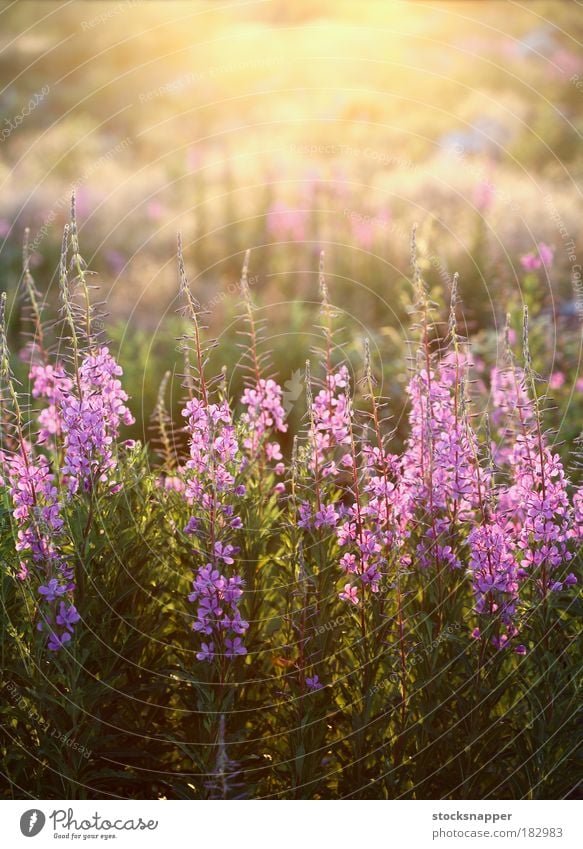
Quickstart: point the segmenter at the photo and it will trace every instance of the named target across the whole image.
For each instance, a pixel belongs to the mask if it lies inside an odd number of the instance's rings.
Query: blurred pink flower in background
[[[369,251],[372,247],[374,243],[374,228],[373,223],[370,217],[364,217],[360,219],[354,219],[352,222],[352,232],[355,242],[366,251]]]
[[[383,208],[378,211],[376,222],[378,227],[385,229],[388,225],[392,218],[391,211],[387,208]]]
[[[554,389],[559,389],[564,385],[565,381],[565,377],[564,373],[558,371],[553,373],[550,377],[549,382],[549,388]]]
[[[202,157],[201,153],[199,149],[195,147],[188,149],[186,156],[186,163],[188,171],[195,171],[199,169],[201,165],[202,161]]]
[[[540,242],[538,245],[538,253],[533,252],[523,255],[520,259],[521,264],[524,269],[528,271],[532,271],[540,269],[543,265],[547,268],[551,267],[554,255],[553,249],[544,242]]]
[[[158,220],[162,218],[165,212],[165,207],[157,200],[150,200],[147,206],[147,215],[150,220]]]
[[[575,387],[576,391],[581,392],[583,392],[583,376],[576,381]]]
[[[11,223],[6,219],[0,219],[0,238],[5,238],[9,233],[11,229]]]
[[[487,180],[481,180],[476,186],[474,190],[474,202],[477,209],[483,212],[487,211],[493,204],[495,194],[493,184]]]
[[[552,55],[552,62],[559,67],[557,68],[551,66],[551,73],[555,76],[560,78],[563,74],[570,76],[582,70],[583,68],[583,62],[580,55],[564,48],[561,48]]]
[[[540,268],[541,263],[534,253],[530,253],[522,256],[520,259],[521,264],[524,269],[528,271],[532,271]]]
[[[382,209],[375,215],[369,215],[355,216],[350,219],[353,239],[356,243],[366,251],[370,251],[374,245],[375,239],[379,238],[386,229],[391,218],[390,210]]]
[[[280,201],[276,201],[267,213],[267,230],[269,234],[274,236],[279,239],[285,239],[290,238],[294,241],[303,241],[305,238],[307,218],[308,214],[306,210],[300,209],[294,209]]]

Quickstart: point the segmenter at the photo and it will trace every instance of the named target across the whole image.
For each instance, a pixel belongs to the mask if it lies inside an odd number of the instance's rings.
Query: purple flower
[[[221,560],[228,565],[232,565],[235,561],[231,554],[235,554],[239,551],[233,546],[228,544],[224,545],[218,540],[214,545],[214,552],[216,560]]]
[[[247,654],[247,650],[243,644],[240,637],[236,637],[233,639],[225,638],[225,653],[228,658],[233,658],[239,655],[243,655]]]
[[[116,466],[113,449],[121,424],[130,425],[135,421],[125,403],[128,397],[122,388],[119,378],[123,371],[110,354],[107,347],[102,347],[95,353],[86,356],[79,369],[79,386],[72,385],[69,391],[62,393],[59,409],[64,440],[64,454],[63,471],[68,481],[70,494],[76,492],[80,487],[87,491],[99,480],[106,481],[109,474]]]
[[[333,505],[323,506],[323,509],[316,512],[314,524],[315,528],[320,528],[323,526],[335,527],[338,520],[338,516]]]
[[[202,642],[201,646],[201,650],[197,652],[196,656],[199,661],[206,661],[211,662],[214,658],[214,646],[213,642],[206,643]]]
[[[233,566],[239,549],[228,540],[232,531],[242,526],[241,518],[234,516],[234,508],[231,500],[245,495],[245,486],[235,480],[243,468],[241,455],[230,408],[227,402],[211,403],[205,398],[191,398],[182,412],[187,421],[190,455],[185,467],[185,498],[197,513],[189,519],[185,533],[197,533],[199,547],[204,548],[206,536],[199,529],[210,527],[212,543],[207,551],[196,551],[197,556],[204,556],[207,561],[198,567],[188,599],[197,606],[193,628],[197,633],[217,638],[212,642],[202,643],[202,649],[197,655],[197,659],[211,661],[215,655],[213,646],[224,640],[227,658],[246,653],[241,637],[250,625],[240,616],[239,605],[243,592],[243,581],[238,575],[228,576],[222,573],[223,566]]]
[[[311,527],[312,523],[312,516],[311,507],[309,502],[306,501],[299,504],[299,517],[298,526],[302,528],[307,528]]]
[[[59,635],[53,631],[49,631],[48,642],[47,644],[50,651],[59,651],[67,643],[71,641],[71,635],[66,631],[60,635]]]
[[[52,602],[59,596],[61,596],[66,593],[67,589],[66,585],[59,584],[59,581],[55,577],[49,581],[47,585],[43,585],[39,587],[38,591],[47,601]]]
[[[577,584],[577,580],[576,576],[572,573],[569,573],[565,579],[564,581],[564,585],[569,587]]]
[[[199,522],[197,518],[192,516],[188,521],[186,525],[182,531],[187,535],[191,535],[196,533],[199,526]]]
[[[80,620],[80,616],[73,604],[68,606],[62,601],[59,606],[59,613],[56,618],[57,624],[66,628],[71,634],[73,631],[73,625]]]

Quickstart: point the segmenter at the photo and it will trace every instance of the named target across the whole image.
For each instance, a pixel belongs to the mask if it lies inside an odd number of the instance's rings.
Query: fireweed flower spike
[[[189,458],[185,465],[185,498],[194,511],[188,525],[196,544],[194,554],[198,562],[189,601],[197,605],[193,629],[204,638],[197,656],[198,660],[212,662],[217,658],[222,681],[225,673],[224,660],[247,654],[242,638],[249,626],[241,617],[239,606],[243,593],[243,579],[236,574],[230,577],[225,574],[225,566],[233,566],[239,550],[230,543],[234,529],[239,526],[234,510],[237,498],[244,494],[246,488],[236,482],[242,467],[242,459],[229,406],[227,400],[211,401],[212,384],[208,383],[204,370],[205,355],[202,344],[198,305],[190,290],[184,264],[180,236],[178,242],[178,261],[181,296],[186,306],[186,314],[193,328],[184,343],[192,342],[197,369],[193,383],[195,393],[182,412],[187,421],[186,429],[189,437]]]
[[[113,475],[116,465],[115,448],[121,425],[131,425],[135,420],[126,405],[128,398],[119,379],[123,372],[106,346],[96,345],[92,330],[92,312],[84,262],[79,254],[74,203],[73,201],[70,233],[73,250],[72,266],[77,273],[72,286],[68,280],[67,263],[69,229],[65,228],[61,261],[60,284],[63,314],[69,330],[72,349],[74,375],[67,391],[61,387],[58,407],[63,435],[63,460],[62,469],[70,494],[78,491],[91,492],[99,482],[114,486]],[[84,304],[81,313],[73,298],[75,287],[80,288]]]
[[[563,586],[550,575],[559,565],[570,560],[569,541],[576,535],[573,510],[569,504],[567,479],[559,456],[551,451],[541,425],[541,413],[531,361],[528,336],[528,313],[525,307],[523,322],[523,369],[518,366],[511,351],[507,332],[507,366],[502,375],[494,374],[493,379],[501,412],[497,420],[503,444],[497,455],[507,469],[511,480],[500,489],[499,509],[512,540],[512,547],[519,567],[517,573],[520,582],[528,579],[536,585],[541,596],[545,597],[548,591],[556,592]]]
[[[443,567],[459,568],[461,564],[455,552],[455,527],[460,518],[469,518],[474,500],[473,485],[474,458],[468,440],[468,431],[460,415],[461,387],[467,382],[468,357],[461,351],[455,321],[455,311],[450,318],[450,339],[448,352],[438,363],[431,347],[430,305],[425,285],[415,264],[415,278],[417,282],[417,309],[420,314],[421,339],[414,371],[407,388],[410,399],[410,432],[402,462],[403,502],[404,516],[418,537],[416,552],[420,567],[436,566],[439,581]],[[452,303],[457,296],[457,278],[453,279]]]
[[[320,253],[319,280],[321,303],[321,322],[320,329],[324,339],[324,364],[325,374],[323,387],[314,397],[311,406],[312,425],[314,433],[314,450],[313,465],[317,461],[322,478],[337,476],[339,472],[335,455],[337,446],[349,445],[348,409],[349,403],[349,376],[348,369],[344,364],[335,370],[332,361],[334,310],[330,303],[324,272],[324,251]]]
[[[60,442],[61,430],[61,420],[59,408],[62,396],[71,389],[72,383],[62,363],[51,364],[46,346],[40,299],[30,269],[29,231],[27,227],[23,244],[23,283],[26,295],[24,314],[30,325],[30,340],[20,354],[20,358],[30,362],[29,378],[32,382],[31,398],[45,400],[47,404],[38,415],[39,430],[37,438],[38,445],[45,445],[49,448],[55,450]]]
[[[24,437],[21,407],[10,368],[5,329],[5,316],[6,294],[2,293],[0,304],[0,376],[3,387],[7,389],[16,441],[16,450],[12,452],[0,451],[0,463],[12,500],[13,516],[17,529],[16,547],[20,560],[19,580],[39,581],[38,595],[40,620],[36,628],[48,635],[48,649],[57,650],[71,639],[72,626],[79,618],[72,601],[74,588],[73,573],[58,544],[62,541],[63,521],[58,500],[58,490],[47,459],[41,455],[36,456]]]
[[[528,337],[528,310],[525,306],[523,325],[523,357],[525,362],[524,377],[525,389],[530,395],[533,413],[531,421],[523,421],[510,456],[513,479],[511,500],[517,505],[520,521],[516,542],[521,568],[536,584],[542,597],[561,588],[551,575],[558,566],[569,561],[573,556],[569,548],[569,542],[574,535],[573,514],[568,495],[568,483],[560,457],[549,448],[541,424],[541,415],[532,365]]]
[[[244,318],[248,329],[245,334],[247,338],[243,358],[248,373],[247,382],[241,401],[246,410],[241,417],[246,433],[243,439],[243,446],[253,459],[260,452],[264,461],[276,463],[275,471],[281,474],[284,470],[280,444],[276,441],[268,441],[273,432],[287,432],[286,415],[283,405],[283,392],[281,386],[271,378],[266,378],[263,373],[267,358],[261,355],[258,350],[261,328],[255,318],[248,280],[248,274],[250,251],[246,250],[240,284],[245,311]]]
[[[502,440],[494,456],[507,470],[508,481],[489,492],[487,485],[483,489],[484,499],[481,525],[470,532],[469,539],[471,553],[470,568],[474,576],[474,591],[477,599],[476,610],[479,614],[495,615],[503,626],[500,633],[491,640],[498,649],[510,646],[521,628],[517,616],[521,595],[529,583],[538,588],[539,597],[562,590],[565,585],[551,576],[554,570],[572,558],[568,542],[575,536],[573,510],[569,504],[568,483],[559,456],[550,450],[541,427],[541,417],[528,340],[528,313],[525,307],[523,321],[523,350],[524,368],[518,367],[511,349],[509,318],[506,329],[506,363],[504,368],[493,370],[492,379],[496,423]],[[526,646],[520,645],[514,649],[520,653],[526,652]]]
[[[415,236],[412,247],[418,343],[408,385],[410,430],[402,454],[390,454],[368,347],[365,343],[366,410],[354,412],[348,369],[336,362],[335,324],[321,255],[319,273],[321,305],[319,323],[324,342],[317,350],[320,379],[314,381],[306,364],[308,438],[299,450],[295,440],[285,541],[278,552],[276,541],[268,554],[278,566],[290,550],[291,577],[302,605],[288,604],[290,629],[298,638],[284,660],[296,670],[301,692],[318,689],[323,657],[313,633],[340,608],[352,626],[360,617],[364,648],[372,648],[385,619],[395,648],[401,655],[401,705],[407,704],[407,645],[416,633],[415,615],[405,618],[402,599],[414,580],[422,585],[456,570],[452,585],[475,615],[472,626],[481,659],[486,648],[510,648],[522,655],[527,649],[529,614],[552,607],[539,601],[575,586],[574,547],[583,537],[583,490],[572,495],[562,463],[542,425],[543,416],[528,341],[528,315],[524,314],[522,366],[512,356],[509,326],[506,360],[491,373],[493,438],[478,439],[470,409],[470,347],[457,330],[457,279],[453,278],[448,332],[444,339],[416,260]],[[74,203],[70,223],[65,229],[60,265],[62,311],[70,354],[55,362],[45,342],[42,315],[25,248],[24,277],[32,319],[31,395],[45,404],[38,419],[40,448],[24,435],[23,409],[10,369],[4,329],[1,336],[2,422],[1,478],[15,533],[13,572],[33,589],[40,630],[50,652],[70,646],[83,609],[82,571],[74,574],[67,520],[73,511],[85,512],[90,530],[93,498],[112,491],[119,462],[116,445],[122,427],[133,421],[121,383],[121,369],[96,330],[87,267],[80,256]],[[210,346],[202,341],[201,310],[189,289],[180,243],[178,253],[181,296],[189,323],[184,347],[186,396],[183,412],[189,454],[181,466],[174,454],[174,442],[161,391],[156,417],[162,444],[164,487],[174,490],[168,504],[183,502],[182,530],[192,555],[193,581],[189,597],[198,658],[224,683],[235,659],[245,655],[249,626],[243,617],[243,561],[237,546],[243,515],[248,513],[243,481],[251,480],[261,495],[262,476],[281,471],[281,450],[276,438],[287,429],[281,387],[267,372],[257,314],[250,299],[247,252],[240,281],[244,304],[246,381],[239,420],[234,417],[222,384],[204,373]],[[436,610],[447,614],[449,593],[441,592]]]

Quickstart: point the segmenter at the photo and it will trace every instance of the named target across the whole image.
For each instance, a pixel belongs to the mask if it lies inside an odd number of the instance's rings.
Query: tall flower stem
[[[388,495],[389,487],[389,480],[385,442],[382,432],[377,399],[374,386],[369,340],[365,337],[365,380],[368,391],[377,446],[379,451],[379,459],[383,483],[386,531],[389,522],[390,508]],[[407,676],[404,614],[403,610],[401,584],[401,576],[398,559],[394,557],[397,610],[397,618],[399,641],[401,698],[401,728],[405,728],[407,704]]]

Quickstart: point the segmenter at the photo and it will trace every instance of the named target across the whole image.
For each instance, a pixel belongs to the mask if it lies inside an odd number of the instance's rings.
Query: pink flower
[[[483,212],[487,211],[492,206],[495,195],[494,188],[491,182],[483,179],[474,189],[474,202],[477,209]]]
[[[348,583],[344,585],[344,590],[339,594],[339,598],[344,601],[346,601],[356,605],[359,603],[357,587]]]
[[[358,568],[358,563],[355,555],[350,553],[345,553],[340,560],[340,565],[343,570],[347,573],[356,573]]]
[[[248,434],[243,441],[243,445],[252,455],[256,454],[266,437],[273,431],[286,432],[288,427],[285,421],[286,414],[282,404],[283,394],[282,388],[273,380],[260,378],[255,386],[246,388],[241,399],[247,409],[240,418],[247,427]],[[283,460],[279,442],[265,442],[264,449],[267,462],[277,462]]]
[[[150,220],[158,220],[162,218],[165,212],[165,207],[157,200],[154,199],[148,202],[147,209],[147,215]]]
[[[554,250],[543,242],[538,243],[538,250],[536,253],[532,252],[524,255],[520,258],[521,266],[527,271],[534,271],[539,269],[544,265],[547,269],[551,267],[554,255]]]
[[[333,505],[323,506],[321,510],[316,512],[314,524],[316,528],[320,528],[324,526],[335,527],[338,521],[338,517]]]
[[[347,367],[343,365],[335,372],[328,374],[325,381],[325,387],[317,393],[312,404],[312,414],[314,426],[314,455],[311,459],[311,467],[314,468],[317,460],[322,476],[336,476],[338,472],[336,465],[331,459],[331,455],[336,446],[341,446],[349,443],[349,408],[347,389],[349,385],[349,375]]]
[[[551,376],[549,380],[549,387],[552,389],[558,389],[562,387],[565,383],[565,377],[564,373],[560,372],[554,372]]]
[[[550,268],[552,264],[554,255],[554,250],[543,242],[538,244],[539,255],[541,260],[544,265],[548,268]]]

